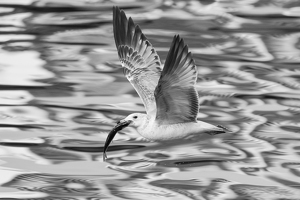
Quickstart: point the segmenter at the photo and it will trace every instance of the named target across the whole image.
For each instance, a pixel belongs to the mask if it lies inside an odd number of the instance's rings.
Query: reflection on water
[[[194,199],[223,200],[300,199],[300,161],[300,120],[300,41],[300,1],[255,0],[227,1],[202,0],[198,1],[165,1],[161,0],[145,1],[101,1],[9,0],[0,2],[0,65],[1,69],[0,78],[0,168],[1,176],[0,199],[138,199]],[[200,96],[201,108],[198,119],[214,124],[221,124],[231,129],[233,133],[214,136],[203,136],[202,140],[163,144],[146,141],[131,127],[120,132],[110,148],[108,162],[102,162],[103,145],[108,132],[117,120],[131,113],[144,111],[141,101],[122,73],[117,56],[112,34],[112,5],[119,5],[138,22],[164,61],[174,34],[180,34],[189,45],[198,66],[199,74],[197,88]]]

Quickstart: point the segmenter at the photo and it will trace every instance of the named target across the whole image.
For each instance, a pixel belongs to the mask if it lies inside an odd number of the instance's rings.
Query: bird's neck
[[[149,116],[147,114],[147,117],[145,117],[143,122],[138,128],[137,126],[137,131],[138,131],[141,136],[145,130],[149,130],[146,128],[150,126],[154,123],[155,119],[155,117]]]

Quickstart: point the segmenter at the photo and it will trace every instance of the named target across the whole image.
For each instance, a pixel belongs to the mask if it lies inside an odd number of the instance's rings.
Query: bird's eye
[[[133,116],[134,120],[135,119],[139,118],[137,116]]]

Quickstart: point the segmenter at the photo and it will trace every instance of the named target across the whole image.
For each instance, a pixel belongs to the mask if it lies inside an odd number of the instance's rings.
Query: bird
[[[213,125],[196,119],[199,111],[199,98],[195,87],[197,80],[197,67],[192,55],[187,46],[179,35],[175,35],[172,42],[164,64],[162,64],[158,54],[139,26],[134,23],[131,17],[127,18],[125,12],[115,5],[113,8],[113,30],[115,42],[120,62],[124,70],[125,75],[136,91],[141,99],[145,107],[146,113],[133,113],[118,122],[108,135],[105,144],[103,154],[103,160],[107,159],[106,152],[110,144],[117,132],[128,126],[135,127],[138,133],[143,137],[151,141],[156,141],[161,142],[182,139],[205,133],[212,135],[229,132],[228,129],[220,125]]]

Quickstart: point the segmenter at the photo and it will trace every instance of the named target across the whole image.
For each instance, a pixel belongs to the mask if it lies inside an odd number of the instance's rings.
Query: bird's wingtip
[[[117,11],[118,9],[119,11],[119,7],[117,6],[113,6],[112,10],[113,8],[113,12],[114,16]]]

